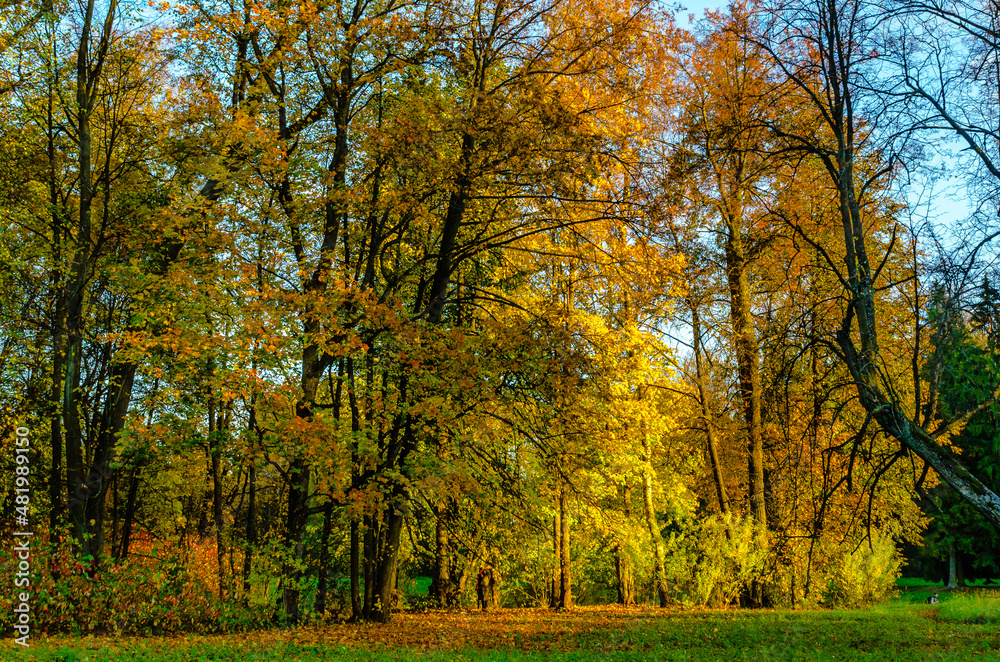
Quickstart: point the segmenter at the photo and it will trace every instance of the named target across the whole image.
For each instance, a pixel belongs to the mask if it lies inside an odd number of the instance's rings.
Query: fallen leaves
[[[544,609],[502,609],[486,612],[463,610],[435,610],[418,613],[398,613],[389,624],[359,623],[335,623],[239,634],[194,636],[188,635],[169,637],[87,637],[81,640],[70,637],[53,637],[46,641],[54,645],[67,644],[75,648],[106,647],[111,644],[127,649],[134,645],[173,647],[179,643],[192,644],[234,645],[251,648],[290,644],[298,646],[342,646],[375,650],[383,649],[452,650],[515,648],[524,651],[574,650],[580,647],[581,635],[591,631],[626,630],[664,618],[669,613],[650,607],[622,608],[615,606],[580,607],[565,613]]]

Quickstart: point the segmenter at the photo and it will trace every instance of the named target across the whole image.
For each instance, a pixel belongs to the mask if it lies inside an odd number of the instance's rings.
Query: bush
[[[666,545],[670,554],[667,560],[667,580],[676,590],[675,599],[684,604],[721,606],[733,602],[753,581],[761,578],[767,553],[754,542],[753,524],[751,518],[740,518],[727,514],[708,517],[695,525],[683,535],[673,534]]]
[[[853,551],[847,552],[833,559],[830,565],[829,589],[824,599],[825,603],[839,606],[856,607],[874,603],[896,594],[896,581],[900,574],[902,561],[895,544],[891,538],[873,533],[870,539],[870,545],[863,543]]]
[[[64,632],[124,634],[190,632],[210,633],[240,631],[268,626],[273,610],[249,604],[237,595],[220,601],[216,588],[199,575],[198,562],[182,556],[176,551],[149,559],[133,559],[118,565],[109,563],[97,572],[93,571],[88,560],[74,558],[68,542],[54,543],[38,540],[32,550],[31,615],[33,627],[44,633]],[[14,558],[8,549],[0,550],[0,567],[6,576],[13,576]],[[12,592],[6,592],[0,602],[0,609],[12,614]]]

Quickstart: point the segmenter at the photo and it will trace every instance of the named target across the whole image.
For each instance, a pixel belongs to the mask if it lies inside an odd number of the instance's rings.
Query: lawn
[[[637,608],[589,607],[562,613],[531,609],[503,610],[487,614],[470,612],[399,614],[391,625],[330,625],[225,637],[83,638],[53,638],[23,650],[8,638],[0,648],[0,658],[68,662],[197,662],[211,660],[389,662],[413,660],[523,662],[673,660],[737,662],[747,660],[840,660],[920,661],[929,660],[1000,660],[1000,624],[992,615],[1000,605],[1000,598],[946,595],[940,605],[933,606],[898,600],[864,610],[724,611]]]

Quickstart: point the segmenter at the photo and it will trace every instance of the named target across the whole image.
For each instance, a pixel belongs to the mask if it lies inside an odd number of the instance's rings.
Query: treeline
[[[150,9],[92,0],[70,5],[8,0],[0,25],[0,195],[2,199],[2,439],[12,447],[18,426],[30,429],[32,526],[80,563],[40,567],[47,581],[106,582],[110,572],[150,565],[146,553],[215,547],[210,570],[183,556],[137,582],[182,600],[198,581],[223,604],[294,621],[316,613],[387,622],[405,590],[402,576],[429,575],[431,604],[449,607],[469,598],[480,568],[493,567],[505,603],[572,607],[574,599],[759,605],[865,602],[889,592],[902,562],[897,545],[918,542],[930,516],[950,552],[969,522],[1000,524],[990,431],[996,394],[995,309],[987,224],[994,210],[996,52],[989,7],[852,0],[733,5],[684,31],[665,7],[649,2],[405,2],[398,0],[161,3]],[[951,138],[964,143],[972,211],[963,247],[949,252],[911,187]],[[5,523],[15,518],[14,471],[3,475]]]

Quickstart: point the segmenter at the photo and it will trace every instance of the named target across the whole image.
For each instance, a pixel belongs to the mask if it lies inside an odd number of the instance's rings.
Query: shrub
[[[724,605],[733,602],[754,580],[759,579],[764,571],[766,552],[755,543],[752,519],[725,514],[711,516],[699,522],[682,534],[674,534],[669,539],[668,550],[672,552],[667,565],[668,581],[675,587],[677,600],[685,604],[698,605]]]
[[[31,613],[33,627],[44,633],[62,632],[131,634],[135,633],[226,632],[254,629],[269,625],[272,610],[249,604],[238,595],[220,601],[216,588],[199,575],[198,555],[186,556],[175,550],[149,559],[136,558],[120,564],[108,563],[95,573],[88,559],[78,559],[72,554],[67,534],[61,544],[38,540],[32,552]],[[11,576],[15,560],[8,549],[0,550],[0,566],[6,576]],[[11,593],[7,592],[0,607],[11,613]]]
[[[829,589],[824,599],[825,603],[841,606],[855,607],[873,603],[894,595],[896,591],[896,580],[900,574],[902,561],[895,544],[891,538],[873,533],[870,539],[870,544],[862,544],[852,551],[846,552],[831,560],[829,578]]]

